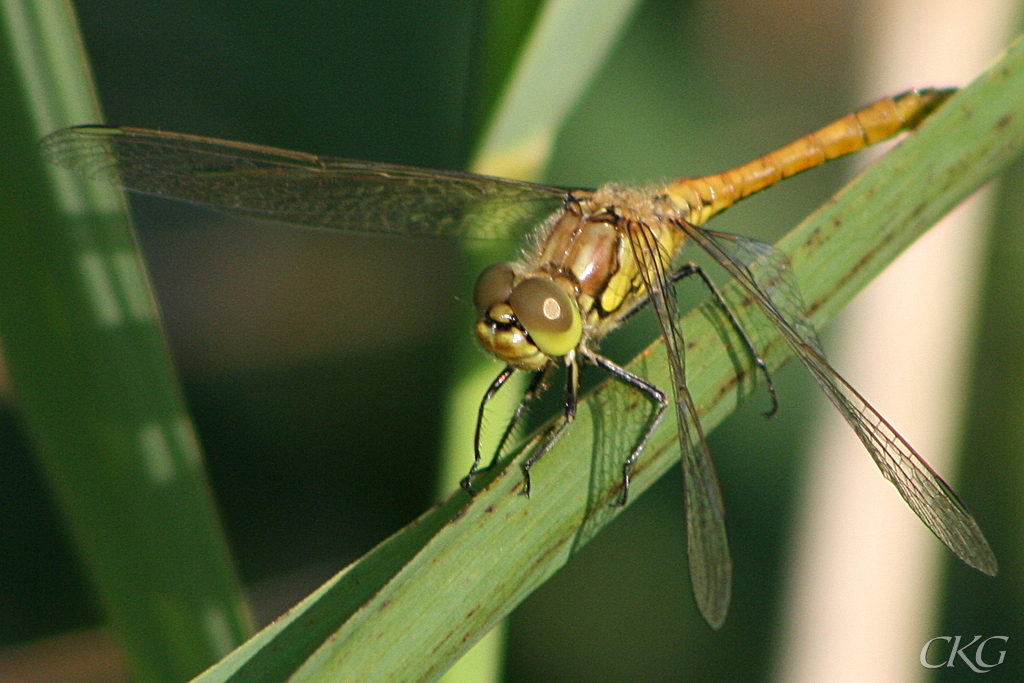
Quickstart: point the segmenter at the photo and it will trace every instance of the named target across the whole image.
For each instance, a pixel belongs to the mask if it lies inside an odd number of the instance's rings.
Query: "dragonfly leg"
[[[731,308],[725,300],[720,291],[703,269],[698,264],[690,262],[685,264],[668,278],[673,284],[691,275],[698,274],[714,296],[721,309],[725,312],[734,328],[741,337],[753,361],[765,378],[766,382],[766,387],[770,397],[770,408],[763,414],[770,419],[778,412],[778,402],[774,382],[766,363],[757,350],[751,339]],[[649,304],[649,296],[637,304],[622,317],[620,322],[624,323]]]
[[[611,374],[617,379],[649,396],[656,404],[655,412],[647,424],[644,432],[622,466],[623,485],[621,493],[618,499],[609,503],[613,507],[621,507],[625,505],[628,499],[628,492],[633,468],[639,456],[647,444],[650,438],[664,416],[668,403],[665,392],[657,387],[606,358],[594,353],[587,356],[589,360]]]
[[[773,380],[767,365],[733,311],[724,298],[720,291],[703,269],[696,263],[691,262],[685,264],[670,277],[673,283],[693,274],[699,275],[716,300],[720,307],[726,314],[734,328],[741,337],[753,361],[765,378],[766,382],[766,387],[770,397],[770,408],[763,414],[768,418],[774,417],[778,410],[778,400]]]
[[[480,463],[482,458],[480,445],[483,419],[486,407],[500,389],[515,372],[515,368],[508,364],[492,382],[482,398],[479,406],[474,436],[474,461],[468,473],[460,482],[462,488],[471,495],[475,493],[472,486],[473,479],[480,471]],[[490,469],[497,457],[497,452],[490,463],[486,469]],[[511,428],[505,432],[510,432]]]
[[[535,372],[527,389],[513,416],[508,423],[499,441],[489,464],[485,467],[477,471],[486,471],[492,468],[497,462],[507,443],[527,412],[530,403],[541,395],[547,387],[547,378],[554,365],[548,365],[542,370]],[[478,423],[478,433],[476,443],[479,450],[479,420]]]
[[[564,419],[548,429],[539,445],[521,465],[524,478],[524,484],[520,495],[529,496],[531,489],[531,480],[530,471],[534,464],[549,451],[566,427],[574,420],[577,410],[579,379],[579,366],[574,357],[567,357],[566,363],[567,369],[567,380]]]

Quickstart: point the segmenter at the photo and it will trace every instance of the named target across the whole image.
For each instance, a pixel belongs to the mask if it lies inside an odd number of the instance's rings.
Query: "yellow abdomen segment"
[[[702,225],[713,216],[740,200],[781,180],[830,160],[853,152],[903,131],[912,129],[954,93],[955,89],[929,89],[909,91],[895,97],[884,99],[838,120],[820,129],[755,160],[726,172],[693,179],[679,177],[667,186],[668,196],[693,225]]]

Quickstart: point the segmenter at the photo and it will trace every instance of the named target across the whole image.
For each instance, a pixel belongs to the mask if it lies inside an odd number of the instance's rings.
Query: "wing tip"
[[[711,629],[718,632],[724,626],[728,613],[728,603],[722,609],[715,611],[705,611],[705,609],[712,609],[711,606],[703,607],[699,607],[702,616]]]
[[[732,573],[731,559],[727,559],[725,564],[717,567],[717,575],[712,581],[706,577],[694,580],[693,569],[691,565],[691,581],[695,601],[699,612],[711,629],[717,631],[722,628],[728,615],[731,601]]]
[[[971,553],[956,553],[966,564],[986,575],[990,577],[995,577],[999,572],[998,562],[993,552],[982,535],[981,539],[983,544],[973,548]]]

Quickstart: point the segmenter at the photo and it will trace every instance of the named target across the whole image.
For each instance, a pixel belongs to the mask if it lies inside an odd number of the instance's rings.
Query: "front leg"
[[[521,495],[530,496],[531,486],[530,471],[534,464],[551,449],[566,427],[574,420],[577,410],[579,379],[579,367],[573,350],[566,356],[567,380],[564,419],[557,424],[550,427],[544,436],[541,443],[523,463],[521,467],[524,478],[524,483]]]

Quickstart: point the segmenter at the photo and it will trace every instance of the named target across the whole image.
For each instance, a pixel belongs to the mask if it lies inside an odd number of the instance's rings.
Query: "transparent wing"
[[[906,502],[936,536],[967,564],[989,575],[997,573],[997,560],[978,524],[954,492],[895,429],[844,379],[826,361],[813,326],[806,314],[798,288],[790,273],[788,259],[782,253],[768,245],[745,238],[682,224],[688,235],[726,269],[753,298],[775,327],[780,331],[822,389],[854,430],[869,452],[885,478],[894,484]]]
[[[685,347],[678,323],[679,317],[675,293],[667,274],[670,258],[647,227],[639,222],[629,225],[629,237],[664,338],[671,374],[684,477],[688,551],[691,582],[698,607],[702,615],[712,628],[719,629],[725,621],[731,597],[732,568],[724,516],[724,506],[717,478],[696,409],[686,383],[684,360]],[[692,438],[691,427],[697,438]]]
[[[792,275],[789,259],[785,254],[768,244],[749,238],[702,228],[695,228],[711,238],[737,268],[743,269],[766,297],[804,342],[823,357],[824,352],[815,327],[808,317],[801,292]]]
[[[44,156],[57,165],[138,192],[206,205],[229,213],[309,226],[364,232],[411,235],[498,238],[518,236],[557,209],[567,195],[564,189],[479,175],[328,158],[280,149],[195,136],[139,129],[85,126],[59,130],[41,141]]]

